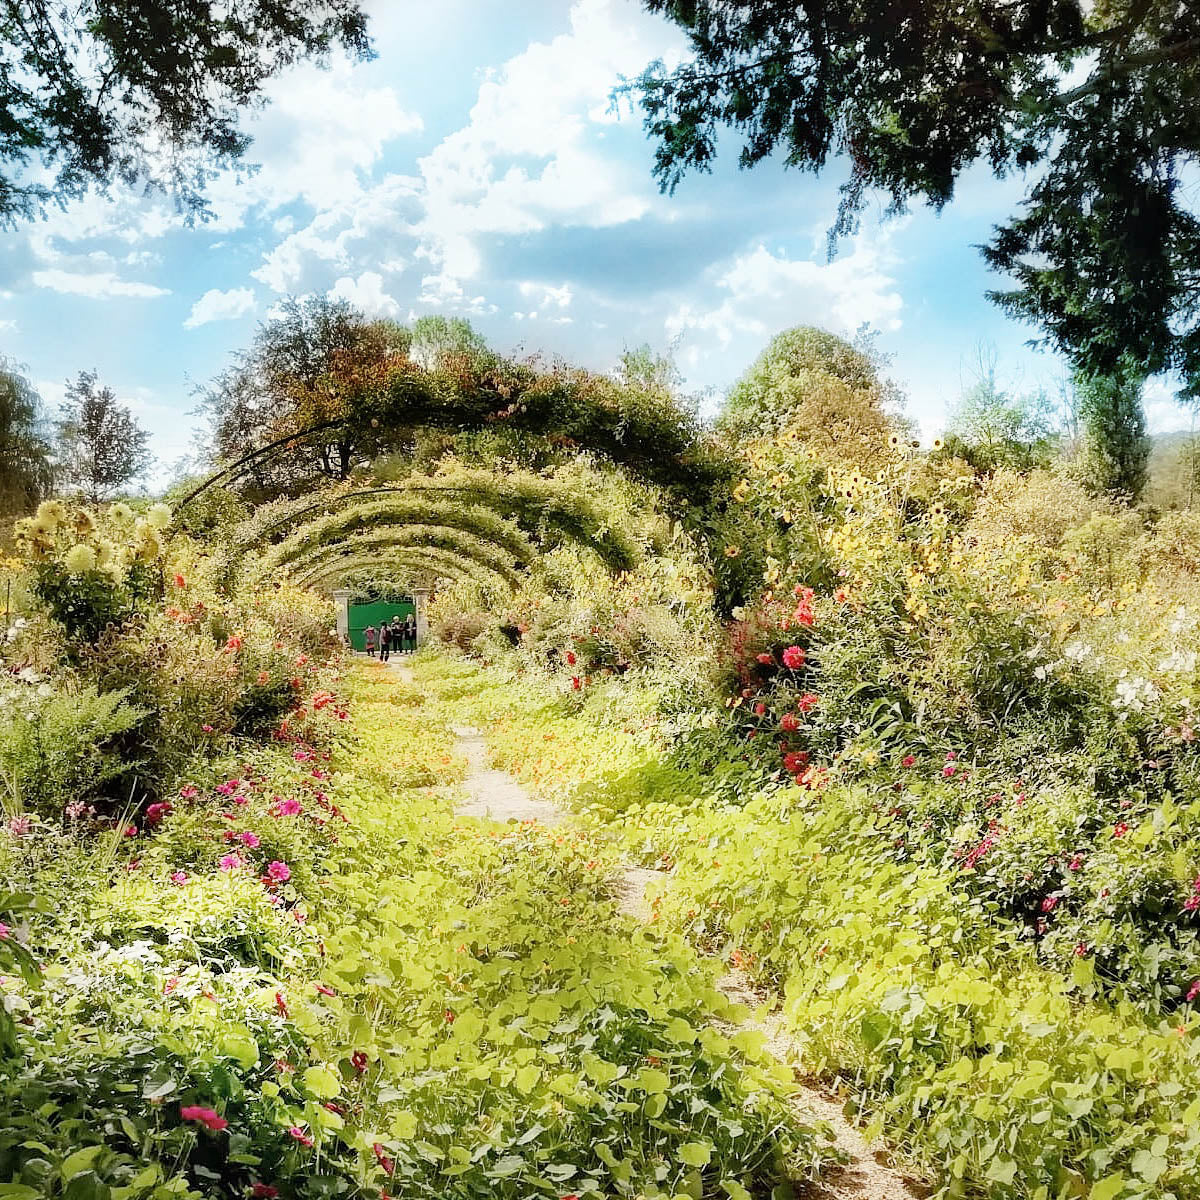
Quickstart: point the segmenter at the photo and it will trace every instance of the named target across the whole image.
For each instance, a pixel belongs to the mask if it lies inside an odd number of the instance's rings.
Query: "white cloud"
[[[91,298],[111,298],[116,297],[151,298],[170,294],[169,290],[141,282],[122,280],[113,272],[82,273],[56,268],[33,271],[31,279],[35,286],[49,289],[61,293],[79,295]]]
[[[557,287],[532,281],[523,281],[518,285],[521,295],[528,297],[541,295],[537,306],[541,308],[552,306],[562,309],[569,307],[573,298],[574,294],[569,284],[565,283]]]
[[[253,291],[247,287],[224,291],[211,289],[203,294],[193,305],[190,314],[183,324],[185,328],[192,329],[216,321],[237,319],[254,311],[256,303]]]
[[[396,318],[400,312],[400,307],[396,300],[383,290],[383,278],[378,272],[365,271],[356,280],[347,275],[338,279],[329,294],[332,298],[346,300],[368,316]]]
[[[753,346],[782,329],[799,324],[815,324],[850,336],[864,322],[886,333],[900,329],[903,300],[892,272],[899,262],[888,246],[898,221],[877,236],[856,238],[851,253],[827,263],[774,254],[763,245],[737,256],[717,278],[717,287],[724,295],[719,303],[707,307],[683,303],[666,317],[666,336],[681,346],[681,359],[690,372],[704,379],[706,365],[717,358],[726,360],[735,341],[747,359]]]
[[[1175,396],[1175,387],[1165,379],[1157,378],[1148,382],[1143,393],[1143,405],[1147,428],[1150,433],[1157,434],[1190,430],[1193,426],[1193,414],[1182,406]]]
[[[646,167],[607,138],[614,119],[607,100],[620,75],[633,73],[653,58],[678,56],[684,43],[673,28],[620,0],[577,0],[570,11],[570,30],[546,42],[535,42],[484,76],[466,123],[417,161],[417,175],[389,175],[365,190],[343,183],[309,196],[313,202],[330,201],[303,230],[289,231],[253,275],[280,293],[326,288],[334,270],[344,276],[379,269],[380,262],[424,260],[428,265],[416,303],[473,312],[491,308],[478,283],[485,261],[478,240],[484,235],[534,234],[552,226],[599,228],[637,220],[659,201]],[[564,308],[569,298],[551,301]]]

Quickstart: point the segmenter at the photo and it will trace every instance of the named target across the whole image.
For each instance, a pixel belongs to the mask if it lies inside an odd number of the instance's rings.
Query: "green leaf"
[[[62,1164],[60,1170],[61,1177],[65,1180],[69,1180],[91,1169],[106,1147],[102,1145],[92,1145],[77,1151],[70,1155]]]
[[[677,1151],[677,1155],[680,1161],[690,1166],[698,1168],[704,1167],[710,1162],[713,1148],[712,1143],[705,1141],[684,1143],[680,1145]]]
[[[341,1081],[338,1076],[328,1069],[321,1066],[314,1066],[304,1071],[303,1080],[305,1090],[318,1099],[331,1099],[337,1096],[341,1090]]]
[[[1115,1200],[1125,1190],[1126,1178],[1124,1174],[1119,1172],[1111,1175],[1093,1185],[1088,1195],[1088,1200]]]

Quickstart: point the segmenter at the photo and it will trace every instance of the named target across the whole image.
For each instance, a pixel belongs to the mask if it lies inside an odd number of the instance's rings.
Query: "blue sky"
[[[660,196],[650,176],[652,153],[636,113],[611,111],[609,92],[621,74],[633,74],[654,57],[676,58],[685,48],[677,31],[630,0],[522,1],[454,0],[424,5],[370,2],[377,60],[297,68],[273,83],[268,105],[247,122],[259,171],[244,182],[223,176],[210,187],[215,219],[187,229],[166,200],[127,193],[91,197],[0,239],[0,352],[22,364],[53,406],[67,377],[92,367],[132,405],[166,465],[190,452],[195,388],[220,370],[283,296],[328,292],[349,298],[369,313],[405,320],[430,312],[468,316],[499,350],[560,354],[594,368],[608,370],[626,345],[673,351],[690,387],[719,397],[776,331],[809,322],[846,334],[869,322],[908,396],[908,412],[931,435],[965,386],[981,342],[995,347],[1002,382],[1017,389],[1054,388],[1064,374],[1060,361],[1024,345],[1035,331],[1006,319],[983,295],[997,284],[974,249],[1019,201],[1023,184],[973,172],[941,216],[924,209],[892,221],[869,209],[859,234],[828,262],[824,246],[842,176],[836,165],[820,180],[769,164],[740,173],[732,136],[713,175],[688,178],[673,197]],[[1147,392],[1148,418],[1156,431],[1187,427],[1189,419],[1156,381]]]

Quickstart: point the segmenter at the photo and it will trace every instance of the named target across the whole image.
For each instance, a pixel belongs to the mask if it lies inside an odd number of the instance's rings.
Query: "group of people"
[[[381,622],[378,632],[373,625],[366,628],[364,635],[365,647],[369,656],[374,657],[377,643],[381,660],[387,662],[391,652],[402,653],[414,653],[416,649],[417,633],[416,619],[414,613],[410,613],[402,620],[398,615],[393,617],[390,622]]]

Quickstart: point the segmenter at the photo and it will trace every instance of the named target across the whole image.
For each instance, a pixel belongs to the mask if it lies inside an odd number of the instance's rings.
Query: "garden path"
[[[720,982],[721,990],[735,1002],[758,1011],[740,1027],[758,1029],[766,1035],[768,1049],[795,1072],[800,1090],[792,1101],[801,1119],[825,1121],[833,1131],[835,1144],[847,1158],[843,1165],[830,1167],[821,1181],[805,1185],[797,1194],[803,1200],[920,1200],[933,1190],[888,1165],[886,1148],[869,1145],[855,1126],[843,1115],[842,1104],[833,1094],[803,1079],[793,1040],[787,1034],[779,1012],[763,1013],[769,998],[757,992],[741,972],[731,971]],[[471,726],[456,726],[457,750],[467,761],[468,769],[462,785],[469,798],[455,809],[458,815],[501,821],[534,820],[546,825],[564,824],[570,817],[550,802],[534,797],[510,775],[487,765],[485,734]],[[627,864],[611,882],[620,913],[647,923],[654,912],[645,894],[647,883],[669,880],[668,873]],[[415,679],[408,664],[397,662],[392,665],[404,683],[412,685]]]

